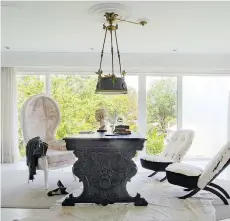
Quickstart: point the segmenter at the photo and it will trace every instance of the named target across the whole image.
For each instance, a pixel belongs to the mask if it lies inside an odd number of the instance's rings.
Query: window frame
[[[146,97],[147,99],[146,90],[146,85],[147,87],[146,80],[147,76],[166,77],[177,77],[177,129],[183,129],[183,124],[182,120],[183,112],[182,108],[183,106],[182,102],[183,88],[183,76],[229,76],[229,74],[224,74],[218,73],[220,74],[210,72],[198,73],[185,71],[184,73],[180,72],[166,71],[168,72],[163,73],[160,71],[153,73],[145,73],[132,72],[127,75],[138,76],[138,95],[137,93],[138,99],[138,131],[141,135],[145,136],[147,131],[147,108]],[[45,75],[45,94],[48,96],[52,96],[51,92],[52,87],[51,76],[54,75],[92,75],[92,72],[88,71],[77,71],[69,69],[57,71],[59,69],[54,69],[50,68],[45,71],[42,69],[34,69],[36,68],[25,69],[17,70],[17,75]]]
[[[182,108],[182,76],[179,76],[175,74],[149,73],[129,73],[128,75],[134,76],[138,76],[138,90],[137,94],[138,100],[138,133],[143,136],[146,136],[147,130],[147,108],[146,97],[147,99],[146,90],[146,82],[147,76],[158,76],[173,77],[177,77],[177,129],[183,128],[182,127],[182,110],[179,108]],[[52,87],[51,76],[56,75],[92,75],[92,73],[90,72],[73,72],[66,70],[65,72],[63,71],[58,72],[48,71],[50,72],[38,71],[33,72],[31,71],[23,71],[21,72],[17,71],[17,75],[44,75],[45,77],[45,94],[48,96],[52,96]]]

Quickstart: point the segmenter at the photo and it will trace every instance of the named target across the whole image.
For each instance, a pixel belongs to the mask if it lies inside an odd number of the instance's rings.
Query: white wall
[[[230,90],[229,90],[228,105],[228,119],[227,123],[228,121],[227,128],[227,136],[229,143],[230,141]]]
[[[1,124],[2,126],[1,115],[2,117],[1,112],[1,99],[2,101],[1,94],[1,72],[0,74],[0,150],[2,150],[2,141],[1,136],[2,138],[2,133],[1,126],[2,128]],[[2,155],[0,152],[0,157],[1,159],[1,155]]]

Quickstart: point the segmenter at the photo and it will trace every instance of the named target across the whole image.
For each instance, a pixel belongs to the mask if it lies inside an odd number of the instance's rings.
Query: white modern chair
[[[191,197],[197,193],[201,190],[205,190],[211,192],[219,197],[223,201],[225,205],[228,205],[228,199],[230,199],[229,195],[223,188],[216,184],[211,182],[230,164],[230,142],[225,145],[222,148],[216,155],[207,165],[203,170],[200,168],[190,165],[181,163],[177,163],[169,165],[166,169],[166,174],[168,182],[175,185],[181,186],[187,188],[184,190],[190,192],[186,195],[178,198],[185,199]]]
[[[43,156],[38,159],[38,169],[42,170],[44,171],[45,185],[46,189],[48,189],[48,173],[49,169],[58,169],[69,166],[73,165],[76,160],[75,156],[72,151],[67,151],[65,146],[65,141],[61,140],[57,141],[55,138],[55,133],[58,126],[60,122],[60,113],[59,108],[57,104],[54,100],[47,96],[43,94],[39,94],[31,97],[25,101],[21,110],[20,120],[24,142],[26,145],[30,139],[39,136],[43,142],[48,143],[49,147],[47,151],[46,156]],[[73,175],[75,179],[77,178]]]
[[[148,176],[151,177],[155,175],[159,172],[165,172],[165,168],[169,165],[176,162],[180,162],[189,149],[193,141],[195,132],[191,130],[179,130],[175,132],[174,133],[169,140],[168,144],[165,147],[162,153],[158,155],[147,155],[143,157],[140,159],[142,167],[146,169],[153,170],[154,172]],[[166,175],[164,178],[160,180],[161,182],[165,180],[166,180]]]

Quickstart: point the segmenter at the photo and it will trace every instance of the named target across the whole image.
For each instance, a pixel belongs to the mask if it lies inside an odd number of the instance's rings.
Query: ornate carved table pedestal
[[[74,136],[70,136],[65,138],[68,150],[73,150],[78,159],[73,166],[73,172],[83,183],[84,188],[82,194],[76,198],[72,194],[63,201],[62,206],[73,206],[77,203],[93,203],[105,205],[109,204],[118,203],[133,202],[137,206],[145,206],[149,203],[138,194],[134,197],[132,197],[127,193],[126,185],[137,172],[137,167],[132,159],[135,155],[137,150],[142,150],[144,145],[145,139],[137,135],[137,134],[117,136],[108,136],[103,133],[98,133],[94,134],[82,134]]]

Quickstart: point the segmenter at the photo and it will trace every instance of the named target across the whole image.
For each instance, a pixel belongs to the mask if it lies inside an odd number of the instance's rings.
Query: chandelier
[[[106,17],[106,21],[108,25],[103,24],[103,28],[105,32],[102,49],[99,69],[96,73],[98,76],[98,80],[95,93],[98,94],[127,94],[127,86],[125,80],[126,71],[121,69],[121,61],[118,43],[116,30],[118,29],[118,24],[114,24],[118,21],[122,21],[131,23],[135,24],[139,24],[143,26],[148,23],[145,21],[135,22],[124,20],[118,18],[118,14],[113,13],[115,12],[110,13],[106,12],[104,16]],[[111,51],[112,67],[111,74],[104,74],[102,70],[102,63],[104,51],[104,48],[108,30],[110,33]],[[114,52],[113,43],[115,37],[115,41],[117,53],[119,64],[119,69],[120,75],[119,77],[115,75],[114,70]],[[114,32],[114,37],[113,35]]]

